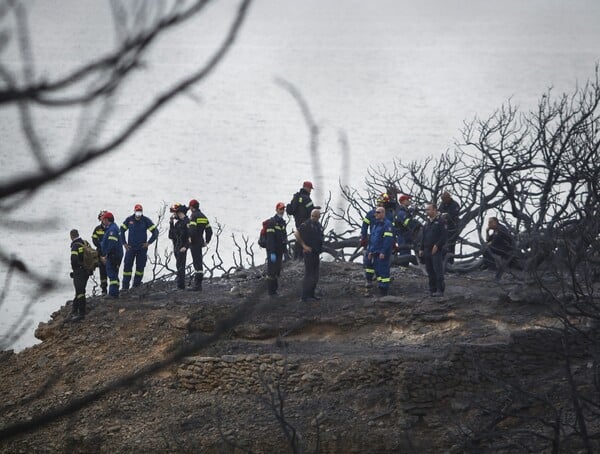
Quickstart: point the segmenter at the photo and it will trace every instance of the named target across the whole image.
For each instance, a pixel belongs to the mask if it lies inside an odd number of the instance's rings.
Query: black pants
[[[271,262],[270,258],[270,254],[271,253],[267,252],[267,275],[268,295],[275,295],[277,291],[278,287],[278,279],[280,275],[282,264],[283,252],[276,252],[276,262]]]
[[[202,283],[203,275],[203,253],[201,244],[191,244],[190,249],[193,261],[194,273],[194,287],[201,287]]]
[[[448,233],[447,252],[451,254],[448,258],[447,263],[451,263],[450,264],[454,263],[454,257],[455,253],[457,236],[458,232],[457,230],[450,230],[449,228]]]
[[[310,252],[308,253],[304,253],[304,259],[305,271],[302,288],[302,298],[309,298],[315,296],[315,291],[319,278],[319,269],[320,261],[319,254]]]
[[[73,300],[72,312],[75,314],[85,315],[86,297],[86,285],[89,277],[89,273],[85,269],[81,269],[73,271],[73,282],[75,290],[75,296]]]
[[[106,266],[104,263],[100,262],[98,266],[100,278],[100,285],[102,294],[106,294],[107,292],[107,284],[108,282],[107,277]]]
[[[186,265],[187,251],[181,252],[175,249],[174,254],[176,260],[177,278],[177,287],[180,289],[185,289],[185,271]]]
[[[439,292],[443,293],[445,289],[444,274],[444,254],[439,252],[433,255],[428,255],[423,257],[429,280],[429,292]]]
[[[298,260],[302,260],[304,256],[303,248],[301,244],[300,243],[296,241],[294,245],[294,259]]]

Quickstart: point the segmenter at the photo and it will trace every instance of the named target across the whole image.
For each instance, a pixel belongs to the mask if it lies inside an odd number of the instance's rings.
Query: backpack
[[[83,268],[87,271],[92,273],[99,263],[99,256],[98,251],[91,246],[86,240],[83,240],[82,246],[83,248]]]
[[[258,242],[259,247],[264,248],[268,247],[267,246],[267,236],[266,238],[268,222],[270,221],[270,219],[266,219],[268,220],[263,221],[261,230],[260,231]]]

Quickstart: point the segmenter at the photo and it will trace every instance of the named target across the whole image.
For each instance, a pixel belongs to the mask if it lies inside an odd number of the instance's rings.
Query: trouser
[[[382,293],[386,293],[389,287],[390,281],[390,255],[386,256],[382,259],[380,258],[378,253],[373,253],[372,256],[374,267],[375,274],[377,278],[378,286]]]
[[[190,248],[191,253],[193,261],[194,273],[194,286],[197,290],[202,288],[203,272],[203,253],[201,244],[192,244]]]
[[[131,276],[133,273],[133,262],[135,259],[135,275],[133,279],[133,287],[139,287],[142,283],[142,279],[144,276],[144,269],[146,266],[146,262],[148,259],[148,250],[143,248],[137,249],[128,249],[125,253],[125,258],[123,261],[123,289],[128,289]]]
[[[294,245],[294,258],[297,260],[302,260],[302,259],[304,256],[303,248],[301,244],[297,241],[296,241]]]
[[[445,289],[444,274],[444,254],[439,252],[433,255],[428,255],[423,257],[429,280],[429,292],[438,292],[443,293]]]
[[[75,296],[73,300],[73,304],[72,309],[73,314],[77,314],[83,316],[85,315],[86,297],[86,285],[89,277],[89,273],[85,269],[81,269],[73,272],[73,282],[75,290]]]
[[[457,232],[458,234],[457,230],[450,230],[449,228],[448,233],[447,252],[450,254],[446,262],[451,264],[454,263],[454,258],[456,246]]]
[[[110,296],[117,297],[119,296],[119,267],[121,263],[122,257],[108,257],[106,261],[106,271],[108,279],[109,284],[108,293]]]
[[[315,291],[319,278],[319,267],[320,263],[319,254],[311,252],[307,253],[304,253],[304,259],[305,271],[302,288],[302,298],[307,298],[315,296]]]
[[[102,294],[106,294],[107,292],[107,279],[106,266],[101,261],[98,266],[99,270],[100,280],[100,285]]]
[[[369,258],[369,254],[365,249],[363,256],[363,267],[365,271],[365,276],[367,281],[369,282],[373,281],[373,280],[375,276],[375,271],[372,258]]]
[[[180,290],[185,288],[185,274],[187,250],[183,252],[178,251],[180,250],[175,250],[174,253],[176,259],[177,279],[177,286]]]
[[[278,287],[278,278],[280,275],[282,264],[283,252],[276,252],[276,261],[271,263],[270,258],[270,254],[271,253],[267,252],[267,280],[268,294],[272,295],[276,294]]]

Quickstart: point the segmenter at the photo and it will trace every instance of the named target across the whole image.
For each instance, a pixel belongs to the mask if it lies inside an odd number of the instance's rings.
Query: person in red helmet
[[[101,250],[103,254],[100,259],[106,266],[106,271],[109,282],[108,291],[108,296],[114,298],[118,298],[119,294],[119,267],[123,258],[123,246],[118,226],[114,223],[114,217],[111,212],[107,211],[101,216],[102,224],[105,229],[105,233],[101,242]]]
[[[278,278],[280,275],[284,253],[286,249],[287,241],[286,223],[283,217],[285,210],[285,204],[281,202],[276,204],[276,214],[267,221],[266,235],[267,245],[266,244],[267,260],[267,284],[269,296],[273,297],[277,296],[278,284]]]
[[[189,220],[186,215],[187,211],[187,207],[185,205],[178,204],[175,208],[175,219],[170,220],[169,237],[173,242],[173,250],[176,261],[177,277],[177,288],[182,290],[185,289],[185,279],[186,257],[189,246],[189,235],[188,228]]]
[[[310,195],[314,187],[311,181],[305,181],[301,189],[296,193],[294,195],[291,202],[286,207],[287,214],[294,217],[295,225],[296,229],[307,220],[310,219],[311,212],[315,207]],[[296,241],[294,248],[294,255],[295,259],[299,260],[303,258],[303,247]]]
[[[101,223],[95,227],[92,236],[92,241],[97,250],[100,257],[103,256],[102,250],[100,245],[105,233],[105,229],[102,223],[102,217],[106,210],[101,210],[98,215],[98,219]],[[99,270],[101,291],[102,295],[107,295],[107,281],[106,266],[104,263],[100,262],[98,266]]]
[[[134,259],[136,266],[135,275],[133,281],[133,287],[139,287],[141,284],[147,259],[147,253],[149,245],[153,243],[158,237],[158,230],[152,220],[143,215],[143,206],[137,203],[134,208],[134,214],[125,219],[122,224],[120,230],[121,240],[126,250],[124,261],[122,289],[128,289],[131,282]],[[150,240],[147,237],[147,231],[151,232]],[[126,231],[128,234],[126,238]]]
[[[212,237],[213,232],[208,219],[199,208],[199,202],[195,199],[191,199],[188,205],[191,211],[188,227],[190,249],[193,261],[194,271],[194,281],[192,290],[198,291],[202,291],[203,269],[203,255],[202,248],[209,244]]]

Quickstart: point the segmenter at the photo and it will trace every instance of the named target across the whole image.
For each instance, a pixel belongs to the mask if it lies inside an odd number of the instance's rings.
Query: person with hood
[[[120,229],[120,234],[121,240],[126,250],[124,261],[122,289],[129,289],[131,279],[134,260],[136,266],[135,275],[133,282],[133,287],[137,287],[141,285],[142,280],[147,260],[147,253],[149,245],[153,243],[158,237],[158,230],[153,222],[147,217],[143,215],[143,206],[137,203],[134,208],[134,214],[126,218],[123,222]],[[152,232],[149,241],[147,237],[147,231]],[[126,238],[126,232],[128,232],[128,236]]]

